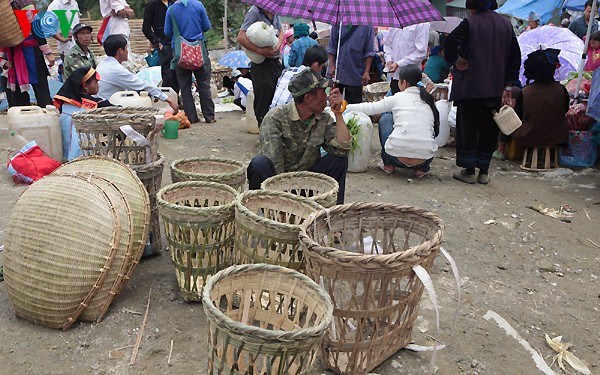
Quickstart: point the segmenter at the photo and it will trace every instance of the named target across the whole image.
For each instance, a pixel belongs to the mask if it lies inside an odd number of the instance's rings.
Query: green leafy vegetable
[[[358,133],[359,135],[361,125],[359,123],[359,119],[357,115],[353,115],[347,122],[346,120],[346,125],[348,129],[351,136],[351,151],[353,154],[356,150],[360,150],[360,146],[358,140]]]

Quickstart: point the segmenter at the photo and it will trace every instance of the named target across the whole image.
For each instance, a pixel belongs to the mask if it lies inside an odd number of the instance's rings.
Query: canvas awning
[[[527,20],[530,12],[534,12],[538,14],[543,24],[545,24],[556,15],[560,13],[564,0],[508,0],[504,5],[497,10],[499,13],[513,16],[514,17]]]

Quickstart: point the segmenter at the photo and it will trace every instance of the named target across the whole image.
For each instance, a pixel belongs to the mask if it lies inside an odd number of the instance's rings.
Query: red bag
[[[56,169],[62,164],[46,155],[41,148],[37,145],[35,141],[31,141],[24,146],[19,150],[18,154],[11,158],[7,166],[9,172],[12,176],[15,183],[30,184],[53,172]]]
[[[183,69],[192,70],[198,70],[204,66],[203,41],[198,41],[193,43],[189,42],[182,37],[180,47],[181,49],[179,62],[177,66]]]
[[[583,103],[579,103],[570,107],[566,115],[568,129],[570,130],[587,131],[591,125],[595,123],[595,120],[591,118],[586,115],[586,105]]]

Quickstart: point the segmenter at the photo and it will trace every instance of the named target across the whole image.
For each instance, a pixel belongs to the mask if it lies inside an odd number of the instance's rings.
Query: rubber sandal
[[[394,171],[395,170],[394,166],[392,170],[386,170],[383,161],[380,161],[377,165],[378,168],[383,171],[387,174],[392,174]]]
[[[418,170],[415,170],[415,177],[418,178],[422,178],[428,175],[430,171],[424,171],[420,169],[416,169]]]

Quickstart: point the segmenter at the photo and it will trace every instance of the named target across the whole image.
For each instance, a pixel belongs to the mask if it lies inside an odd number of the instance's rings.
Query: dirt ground
[[[454,165],[454,147],[443,147],[433,162],[431,174],[423,179],[412,179],[408,172],[398,171],[393,175],[386,175],[375,167],[379,157],[378,137],[375,129],[371,151],[371,163],[366,173],[348,175],[346,201],[389,202],[414,205],[436,212],[446,223],[445,247],[455,259],[459,268],[462,297],[458,322],[452,333],[452,323],[457,301],[457,290],[449,264],[440,255],[432,268],[432,277],[441,307],[441,333],[438,338],[435,331],[435,313],[425,293],[413,335],[414,343],[426,345],[435,337],[447,346],[436,357],[436,374],[539,374],[531,353],[492,320],[483,319],[488,309],[497,312],[550,365],[555,354],[544,340],[545,332],[552,337],[560,335],[573,345],[572,351],[595,373],[600,372],[600,231],[600,174],[595,168],[548,175],[522,172],[516,162],[493,162],[489,186],[467,185],[452,179],[451,174],[459,169]],[[0,374],[160,374],[207,373],[206,319],[201,304],[184,302],[180,298],[169,254],[164,251],[160,256],[144,259],[135,271],[132,279],[111,307],[103,322],[98,324],[78,323],[66,332],[44,328],[16,318],[11,310],[4,283],[0,281]],[[178,140],[161,140],[160,149],[169,163],[183,157],[216,155],[246,161],[258,150],[257,136],[244,132],[240,112],[218,114],[218,123],[199,125],[181,132]],[[432,354],[401,350],[372,372],[379,375],[427,373]],[[14,185],[7,172],[0,175],[0,246],[16,200],[25,187]],[[567,222],[545,216],[526,207],[539,205],[553,209],[569,204],[575,215]],[[132,367],[129,362],[151,288],[149,314],[137,360]],[[8,126],[0,117],[0,150],[6,155]],[[163,176],[163,186],[171,182],[167,166]],[[329,373],[317,363],[314,374]],[[171,364],[166,362],[173,342]],[[552,369],[562,374],[555,364]]]

